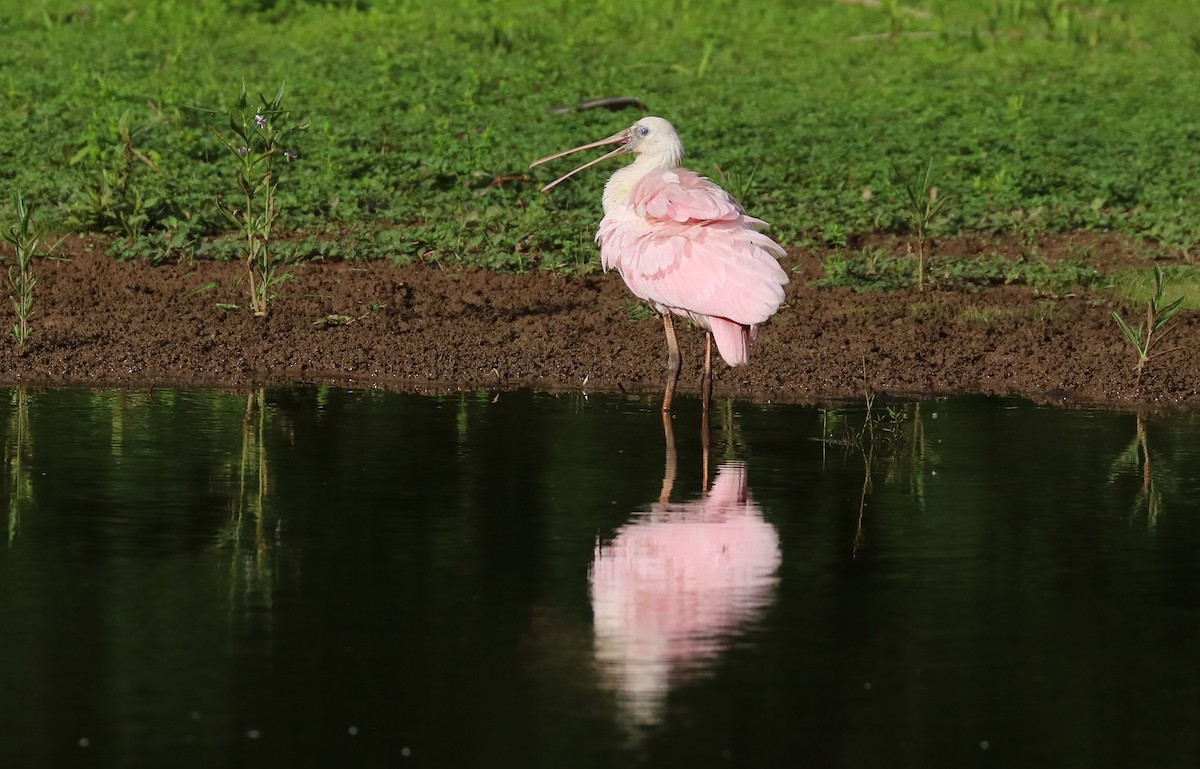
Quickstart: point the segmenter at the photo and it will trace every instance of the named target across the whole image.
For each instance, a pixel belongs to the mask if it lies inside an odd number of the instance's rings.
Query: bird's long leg
[[[706,401],[706,406],[702,412],[701,440],[702,450],[702,488],[706,494],[708,490],[709,471],[710,437],[710,416]]]
[[[702,379],[702,407],[705,414],[707,413],[711,399],[712,385],[712,374],[711,370],[712,358],[712,349],[713,339],[711,331],[706,332],[706,343],[703,374]]]
[[[662,409],[665,413],[670,411],[674,394],[681,368],[681,360],[676,333],[670,313],[664,310],[663,315],[664,325],[668,347],[667,380]]]

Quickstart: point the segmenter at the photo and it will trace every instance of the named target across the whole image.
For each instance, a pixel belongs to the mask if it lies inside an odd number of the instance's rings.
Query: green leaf
[[[190,296],[220,287],[221,283],[219,280],[213,280],[185,293],[184,296]]]
[[[1157,318],[1154,327],[1154,331],[1158,330],[1169,321],[1172,316],[1180,309],[1184,298],[1180,297],[1166,307],[1156,312]]]
[[[95,153],[94,146],[88,145],[77,151],[68,161],[68,165],[75,165]]]
[[[244,127],[235,121],[234,117],[231,113],[229,116],[229,125],[231,130],[247,144],[249,143],[249,139]]]
[[[235,154],[240,154],[237,147],[231,142],[217,129],[213,125],[206,123],[206,126],[210,132],[218,138],[225,147]]]
[[[1128,324],[1118,313],[1114,311],[1113,315],[1119,327],[1131,344],[1141,353],[1142,351],[1142,344],[1141,342],[1143,330],[1142,324],[1139,324],[1135,332]]]
[[[279,110],[281,105],[285,90],[285,83],[281,83],[280,87],[273,100],[269,104],[270,108],[274,110]]]

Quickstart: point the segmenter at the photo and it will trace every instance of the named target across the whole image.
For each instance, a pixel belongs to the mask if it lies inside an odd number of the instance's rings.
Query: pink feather
[[[596,235],[605,269],[616,269],[634,294],[657,307],[691,319],[712,332],[720,355],[730,367],[749,362],[749,346],[758,325],[777,311],[783,301],[787,275],[776,260],[785,250],[757,229],[765,223],[748,215],[726,191],[707,179],[684,169],[656,169],[645,175],[634,188],[628,204],[607,213]]]

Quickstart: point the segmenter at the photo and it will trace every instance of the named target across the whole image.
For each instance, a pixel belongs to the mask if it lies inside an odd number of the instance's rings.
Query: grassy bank
[[[0,0],[0,181],[34,202],[51,230],[116,232],[126,255],[224,254],[210,239],[227,229],[215,199],[237,191],[223,148],[205,128],[206,109],[230,109],[242,87],[271,96],[286,82],[286,107],[310,122],[280,188],[280,229],[312,236],[298,245],[305,254],[480,264],[503,269],[581,269],[592,263],[603,171],[582,176],[547,198],[536,190],[561,169],[527,171],[533,158],[614,132],[642,112],[555,111],[595,97],[632,96],[676,123],[689,150],[689,166],[728,187],[786,243],[835,240],[854,233],[911,231],[904,187],[932,164],[931,182],[946,201],[931,229],[938,235],[1112,229],[1154,241],[1163,253],[1178,254],[1200,242],[1200,11],[1191,0],[1147,2],[1028,0],[929,0],[914,3],[762,2],[600,0],[596,3],[443,0],[310,3],[291,1],[103,2]]]

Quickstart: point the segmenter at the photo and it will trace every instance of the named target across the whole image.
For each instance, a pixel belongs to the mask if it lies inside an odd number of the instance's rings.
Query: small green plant
[[[829,255],[824,266],[825,276],[816,281],[816,285],[831,287],[848,286],[860,291],[888,291],[901,289],[912,285],[913,279],[911,262],[888,254],[881,249],[869,247],[859,252],[846,252],[838,251]]]
[[[357,316],[353,316],[342,314],[328,314],[315,321],[314,325],[320,328],[349,325],[367,319],[385,307],[384,303],[371,303],[365,312]]]
[[[895,38],[900,36],[903,30],[903,12],[908,9],[903,8],[898,0],[881,0],[880,5],[887,15],[889,20],[889,32],[891,37]]]
[[[1028,285],[1037,296],[1063,296],[1096,285],[1102,276],[1095,269],[1080,262],[1068,261],[1053,264],[1017,261],[994,254],[975,258],[941,257],[930,259],[926,267],[926,277],[929,282],[945,289],[975,291],[994,285],[1015,284]],[[831,254],[825,261],[825,277],[816,281],[816,285],[833,287],[848,286],[860,291],[891,291],[910,287],[916,283],[915,267],[910,259],[868,246],[859,252]]]
[[[18,346],[24,349],[32,333],[29,319],[34,309],[34,289],[38,280],[33,268],[33,258],[37,250],[39,238],[32,225],[30,208],[19,195],[15,202],[17,222],[4,237],[13,248],[15,253],[14,263],[7,269],[7,277],[11,292],[10,297],[17,321],[12,325],[12,332]]]
[[[932,183],[933,161],[930,159],[920,180],[916,177],[903,174],[898,167],[894,167],[894,171],[904,190],[906,209],[917,238],[917,287],[923,292],[925,272],[925,251],[932,223],[946,203],[946,198],[939,196],[938,188]]]
[[[156,172],[160,170],[153,153],[146,153],[135,146],[135,141],[156,124],[157,118],[135,127],[131,125],[131,114],[127,111],[120,115],[115,125],[90,125],[84,145],[69,158],[69,165],[83,168],[84,178],[68,201],[67,209],[74,224],[80,227],[120,233],[131,239],[140,237],[151,222],[152,216],[161,206],[157,197],[144,191],[136,173],[140,164]]]
[[[625,313],[630,321],[635,322],[648,319],[659,315],[649,304],[636,300],[624,297],[623,301]]]
[[[833,248],[845,248],[848,244],[848,237],[843,227],[839,224],[835,222],[830,222],[825,227],[822,234],[822,240],[826,246]]]
[[[1113,316],[1120,329],[1137,354],[1136,370],[1136,385],[1139,386],[1146,363],[1151,359],[1172,351],[1178,348],[1172,348],[1151,352],[1153,345],[1162,341],[1172,329],[1162,329],[1182,305],[1183,296],[1164,306],[1162,302],[1167,280],[1160,267],[1156,264],[1154,270],[1155,293],[1147,303],[1146,321],[1133,328],[1114,310]]]
[[[721,185],[737,200],[746,205],[754,190],[756,177],[760,169],[762,162],[760,158],[747,175],[743,175],[734,170],[726,171],[717,163],[713,163],[714,168],[721,181]]]
[[[282,85],[272,100],[259,95],[260,107],[252,108],[244,84],[234,110],[222,114],[228,119],[228,133],[209,123],[207,127],[229,151],[235,160],[236,176],[240,197],[238,206],[230,206],[218,197],[218,206],[221,212],[243,235],[251,308],[256,316],[266,316],[277,286],[289,276],[285,261],[271,249],[272,229],[279,215],[278,187],[283,168],[298,157],[295,147],[287,143],[298,133],[308,128],[309,122],[293,122],[290,111],[281,108],[285,89]]]

